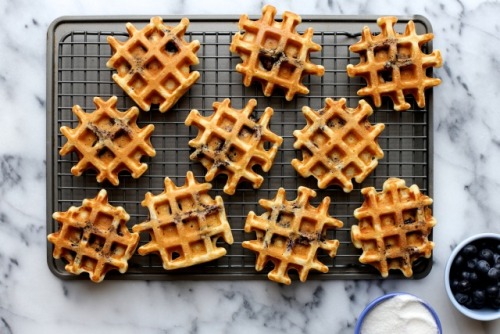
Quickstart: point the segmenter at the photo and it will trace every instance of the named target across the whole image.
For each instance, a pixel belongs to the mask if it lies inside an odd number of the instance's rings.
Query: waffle
[[[250,100],[243,110],[232,109],[228,98],[223,101],[213,103],[214,113],[207,117],[201,116],[197,110],[192,110],[185,121],[188,126],[195,125],[199,130],[197,137],[189,141],[189,145],[196,150],[189,157],[196,161],[200,161],[207,170],[205,178],[210,183],[218,174],[226,174],[228,178],[223,190],[228,194],[232,195],[240,182],[249,181],[255,189],[260,187],[264,178],[253,170],[254,165],[260,165],[264,172],[270,171],[278,149],[284,139],[269,130],[268,124],[274,110],[268,106],[258,121],[252,120],[251,115],[257,103],[255,99]],[[268,142],[270,147],[267,151],[264,147]]]
[[[383,278],[388,277],[390,269],[399,269],[405,277],[411,277],[413,273],[412,266],[415,260],[422,257],[430,258],[434,244],[428,237],[436,223],[429,206],[432,204],[432,199],[421,193],[417,185],[413,185],[409,188],[405,186],[405,181],[397,178],[390,178],[384,182],[382,192],[377,193],[373,187],[365,188],[361,191],[365,199],[364,203],[354,211],[354,215],[358,220],[358,225],[353,225],[351,229],[351,236],[354,247],[364,250],[358,261],[362,263],[371,265],[380,271]]]
[[[140,129],[136,123],[139,111],[135,106],[124,112],[118,111],[116,107],[117,97],[113,96],[106,101],[98,97],[93,98],[97,109],[91,113],[87,113],[78,105],[73,106],[73,113],[78,117],[79,123],[75,129],[64,126],[59,129],[68,140],[59,151],[63,156],[72,152],[76,152],[79,158],[78,163],[71,168],[71,173],[76,176],[80,176],[86,169],[94,169],[98,171],[96,178],[98,182],[109,181],[115,186],[119,184],[118,174],[122,171],[126,170],[130,172],[133,178],[139,178],[148,168],[147,164],[139,161],[144,154],[152,158],[156,153],[150,141],[150,137],[154,129],[152,124]]]
[[[113,79],[134,101],[143,111],[149,111],[152,105],[159,105],[159,112],[167,112],[186,92],[197,80],[200,76],[199,72],[190,70],[190,65],[197,65],[199,61],[196,54],[200,46],[199,41],[195,40],[189,43],[184,40],[184,36],[190,21],[184,17],[177,26],[171,27],[163,24],[162,17],[153,17],[143,29],[137,30],[135,26],[130,23],[125,24],[129,35],[129,40],[121,41],[110,35],[107,39],[113,54],[106,64],[108,68],[116,69],[117,73],[113,74]]]
[[[212,186],[208,183],[198,183],[191,172],[187,172],[185,186],[178,187],[167,177],[164,182],[164,192],[155,196],[148,191],[141,205],[149,209],[149,220],[133,226],[133,232],[145,232],[149,233],[151,240],[139,248],[137,252],[141,255],[156,253],[161,256],[165,270],[182,268],[211,261],[226,255],[226,248],[216,246],[217,241],[221,236],[227,244],[233,244],[233,238],[229,224],[227,220],[222,198],[218,196],[213,200],[208,193]]]
[[[139,235],[128,230],[126,224],[130,217],[128,213],[121,207],[115,207],[109,204],[106,190],[102,189],[94,199],[84,199],[80,207],[70,207],[66,212],[55,212],[52,217],[61,224],[59,231],[48,235],[48,241],[54,245],[53,255],[54,259],[64,259],[67,263],[64,270],[76,275],[86,272],[90,275],[90,279],[95,282],[101,282],[109,271],[114,270],[124,273],[128,270],[128,261],[134,253],[139,241]]]
[[[324,273],[328,272],[328,267],[317,259],[317,252],[319,248],[325,250],[331,258],[335,256],[340,241],[328,239],[326,230],[343,227],[343,223],[327,214],[330,203],[330,197],[324,197],[319,206],[315,208],[309,203],[311,198],[316,196],[315,191],[305,187],[299,187],[297,199],[288,202],[285,197],[285,189],[280,188],[276,196],[273,200],[260,199],[259,204],[268,211],[258,217],[253,211],[248,214],[244,228],[246,233],[255,232],[257,240],[243,241],[242,246],[256,253],[257,257],[255,269],[260,272],[268,262],[273,262],[274,268],[268,273],[268,278],[273,281],[289,285],[291,281],[287,271],[294,269],[298,272],[300,281],[305,282],[311,269],[317,270]]]
[[[315,111],[305,105],[302,110],[307,121],[307,125],[301,130],[296,130],[292,133],[296,138],[294,148],[302,151],[302,161],[294,158],[291,163],[300,175],[304,177],[314,176],[318,181],[318,187],[323,189],[332,184],[340,185],[346,193],[353,190],[352,177],[359,183],[369,175],[378,164],[378,159],[383,158],[384,154],[377,141],[378,136],[384,128],[384,124],[371,125],[367,118],[374,112],[369,104],[361,100],[356,109],[346,108],[346,100],[343,98],[337,101],[327,98],[325,107],[319,111]]]
[[[282,21],[277,23],[274,19],[276,14],[276,8],[270,5],[265,5],[262,11],[262,17],[258,20],[252,21],[245,14],[240,17],[239,24],[239,29],[245,31],[236,33],[230,45],[230,51],[240,55],[242,62],[236,66],[236,70],[243,74],[243,84],[248,87],[255,80],[260,82],[265,96],[270,96],[276,86],[282,88],[286,93],[285,98],[289,101],[293,99],[296,93],[303,94],[309,94],[309,89],[302,84],[302,80],[305,75],[314,75],[323,76],[325,67],[311,63],[309,53],[321,50],[321,46],[312,41],[313,29],[308,27],[302,36],[296,30],[297,25],[301,23],[301,17],[291,12],[284,12]]]
[[[366,82],[367,86],[357,91],[359,96],[371,96],[376,107],[381,107],[382,96],[387,96],[392,99],[395,110],[402,111],[410,108],[410,104],[405,99],[405,95],[413,95],[419,108],[425,107],[425,99],[424,90],[440,84],[441,80],[437,78],[428,77],[426,73],[429,68],[442,66],[442,60],[440,50],[435,50],[430,54],[422,53],[422,45],[431,41],[435,35],[431,33],[417,35],[413,21],[409,21],[404,34],[400,34],[394,31],[394,26],[397,21],[397,17],[381,17],[377,21],[382,33],[373,36],[368,26],[363,28],[361,40],[349,47],[350,52],[360,53],[360,62],[355,65],[351,64],[347,65],[347,74],[351,77],[362,77]]]

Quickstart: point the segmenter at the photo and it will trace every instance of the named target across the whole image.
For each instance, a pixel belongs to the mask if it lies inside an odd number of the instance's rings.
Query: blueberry
[[[466,294],[460,293],[458,293],[454,295],[455,298],[459,304],[464,305],[470,300],[470,297]]]
[[[489,279],[496,280],[500,279],[500,270],[494,267],[492,268],[490,268],[487,274]]]
[[[466,269],[471,270],[471,271],[475,269],[478,261],[476,258],[472,258],[472,259],[467,260],[466,265]]]
[[[486,275],[490,269],[491,268],[489,263],[485,260],[479,260],[476,265],[476,272]]]
[[[480,306],[484,304],[486,300],[486,294],[485,290],[476,290],[472,292],[472,298],[475,305]]]
[[[469,299],[465,304],[466,307],[470,309],[476,309],[480,307],[474,302],[472,298],[469,298]]]
[[[468,280],[470,281],[471,276],[471,272],[465,271],[461,273],[461,275],[464,280]]]
[[[482,248],[479,254],[479,258],[488,261],[489,263],[493,263],[493,258],[494,254],[492,250],[488,248],[484,248],[483,250]]]
[[[459,268],[466,262],[464,257],[461,255],[457,255],[455,259],[454,258],[453,266],[457,266],[455,267]]]
[[[498,297],[499,296],[498,294],[500,290],[499,289],[497,285],[491,285],[486,288],[486,293],[488,297],[488,298],[493,299]],[[457,280],[457,284],[458,286],[458,282]]]
[[[494,263],[496,264],[500,264],[500,254],[498,253],[494,253],[493,258]]]
[[[461,292],[465,293],[470,291],[471,289],[471,285],[470,281],[466,280],[462,280],[460,281],[459,282],[457,288],[458,291]]]
[[[464,271],[461,273],[461,277],[462,279],[470,281],[472,283],[478,282],[479,278],[476,272],[472,272]]]
[[[463,248],[462,253],[465,257],[470,258],[476,255],[478,251],[476,246],[472,244],[469,244]]]
[[[500,299],[498,296],[497,298],[490,301],[490,306],[495,309],[500,309]]]
[[[452,290],[453,292],[454,290],[454,292],[458,290],[459,280],[455,278],[456,279],[451,280],[450,286]],[[496,285],[495,288],[497,288]]]

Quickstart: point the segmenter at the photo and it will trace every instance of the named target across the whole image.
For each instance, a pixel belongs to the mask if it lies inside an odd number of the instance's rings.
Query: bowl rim
[[[441,323],[439,317],[437,313],[429,303],[415,295],[410,293],[404,292],[390,292],[392,293],[387,293],[375,299],[368,304],[363,310],[358,317],[354,331],[354,334],[360,334],[364,319],[374,307],[385,301],[394,297],[404,295],[409,296],[415,299],[421,303],[431,314],[435,321],[438,329],[438,334],[442,334],[442,328]]]
[[[495,311],[491,310],[491,312],[488,310],[476,310],[470,309],[464,306],[459,304],[456,300],[451,290],[450,279],[450,272],[453,261],[458,253],[467,245],[472,242],[481,239],[485,239],[487,238],[500,240],[500,234],[496,233],[488,232],[473,235],[466,238],[457,244],[453,250],[448,258],[445,269],[444,273],[445,283],[445,287],[448,298],[457,310],[467,317],[477,320],[484,321],[488,321],[495,320],[500,318],[500,310]]]

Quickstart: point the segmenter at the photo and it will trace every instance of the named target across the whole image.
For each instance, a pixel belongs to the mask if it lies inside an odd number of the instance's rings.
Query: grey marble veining
[[[425,15],[432,24],[435,33],[434,46],[443,52],[444,66],[434,72],[444,82],[434,90],[434,214],[438,221],[434,234],[436,244],[433,269],[426,279],[415,281],[312,281],[285,287],[267,281],[170,282],[106,281],[98,285],[83,281],[61,281],[51,274],[46,263],[45,108],[46,80],[45,49],[47,28],[55,18],[65,15],[109,15],[228,14],[259,14],[264,2],[258,1],[120,1],[49,1],[7,0],[1,2],[0,67],[0,222],[0,333],[82,333],[86,332],[107,333],[352,333],[357,316],[370,301],[386,292],[403,291],[415,294],[431,303],[439,314],[445,333],[499,333],[499,322],[485,324],[467,319],[454,310],[444,291],[443,277],[446,260],[454,246],[467,236],[484,231],[500,232],[498,200],[500,196],[500,114],[498,110],[500,91],[500,3],[496,1],[355,1],[271,1],[280,11],[291,10],[300,14],[343,15],[367,14],[374,15]]]

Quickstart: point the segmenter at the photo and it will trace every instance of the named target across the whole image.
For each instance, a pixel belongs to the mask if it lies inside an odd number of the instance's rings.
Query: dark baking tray
[[[301,109],[305,104],[315,109],[323,107],[325,97],[346,98],[348,106],[355,107],[360,98],[355,93],[365,83],[360,79],[350,79],[346,73],[346,64],[359,62],[359,56],[349,52],[348,47],[358,40],[363,26],[369,25],[373,32],[379,32],[375,16],[322,16],[304,17],[299,32],[310,26],[315,29],[314,41],[322,45],[322,51],[311,54],[312,62],[323,65],[326,70],[324,77],[306,77],[304,81],[311,93],[287,102],[280,91],[272,97],[264,97],[259,84],[247,88],[242,85],[242,76],[233,69],[241,58],[230,53],[229,47],[232,37],[237,30],[238,17],[193,16],[186,35],[187,40],[199,39],[201,46],[198,55],[201,64],[193,67],[202,74],[199,80],[171,111],[163,114],[155,110],[141,113],[138,123],[140,128],[152,122],[156,127],[151,141],[157,152],[156,158],[144,159],[150,168],[138,181],[126,174],[120,175],[120,185],[115,187],[108,183],[97,184],[94,172],[87,172],[81,177],[73,177],[69,170],[76,162],[76,154],[61,157],[58,153],[65,140],[58,129],[63,125],[75,127],[78,122],[70,109],[77,103],[89,112],[95,110],[92,100],[94,96],[108,98],[112,95],[118,96],[118,109],[125,110],[135,105],[111,79],[113,71],[104,66],[111,52],[105,37],[109,35],[127,37],[125,22],[131,22],[139,28],[149,22],[150,17],[62,17],[53,22],[48,31],[47,64],[47,234],[56,231],[59,225],[50,217],[54,211],[66,211],[71,205],[80,206],[84,198],[95,197],[99,189],[104,188],[108,191],[111,204],[123,206],[131,216],[128,226],[144,221],[149,213],[140,204],[147,190],[157,194],[163,191],[163,180],[167,175],[179,186],[184,184],[186,172],[191,169],[200,182],[206,170],[199,163],[190,161],[188,140],[196,136],[197,129],[185,126],[184,121],[191,109],[197,109],[203,114],[211,114],[213,102],[231,98],[233,107],[241,108],[252,98],[257,99],[256,117],[260,116],[265,107],[270,106],[275,110],[271,122],[271,129],[285,138],[270,172],[264,173],[265,181],[257,191],[245,184],[240,185],[235,195],[229,196],[222,192],[224,177],[217,178],[213,183],[212,196],[219,195],[223,198],[235,241],[232,246],[224,245],[229,253],[219,260],[181,270],[164,271],[159,256],[133,256],[129,262],[129,271],[124,274],[110,272],[105,279],[169,280],[178,279],[267,279],[268,268],[259,273],[254,270],[255,255],[240,246],[242,241],[250,239],[254,236],[243,232],[246,215],[251,209],[259,214],[264,211],[258,204],[259,198],[273,198],[279,186],[286,188],[289,201],[296,197],[298,186],[306,186],[316,190],[318,195],[312,205],[318,205],[323,196],[331,196],[330,214],[344,222],[344,227],[334,232],[330,232],[329,237],[339,239],[341,244],[334,260],[321,253],[319,257],[330,269],[326,274],[311,272],[308,279],[379,279],[380,275],[372,268],[357,262],[361,252],[350,243],[350,227],[356,223],[352,213],[363,201],[360,191],[361,187],[374,186],[379,190],[387,177],[399,177],[405,179],[408,185],[416,183],[423,192],[432,196],[432,158],[433,154],[432,125],[432,90],[428,90],[426,109],[419,109],[410,97],[412,108],[404,112],[395,112],[388,100],[370,116],[371,123],[386,123],[378,142],[386,154],[375,170],[362,184],[354,184],[354,190],[346,195],[338,186],[318,191],[316,179],[299,177],[289,162],[301,154],[293,149],[293,130],[303,128],[305,122]],[[52,245],[47,243],[48,268],[61,279],[88,279],[87,275],[76,276],[65,272],[63,262],[52,258]],[[408,20],[413,19],[419,34],[431,32],[430,23],[422,16],[400,17],[396,29],[402,32]],[[432,259],[419,259],[414,266],[414,279],[423,278],[431,271]],[[176,25],[181,16],[165,16],[165,24]],[[399,271],[393,271],[389,278],[403,278]],[[432,50],[432,43],[423,46],[426,53]],[[147,242],[147,235],[141,236],[141,243]]]

